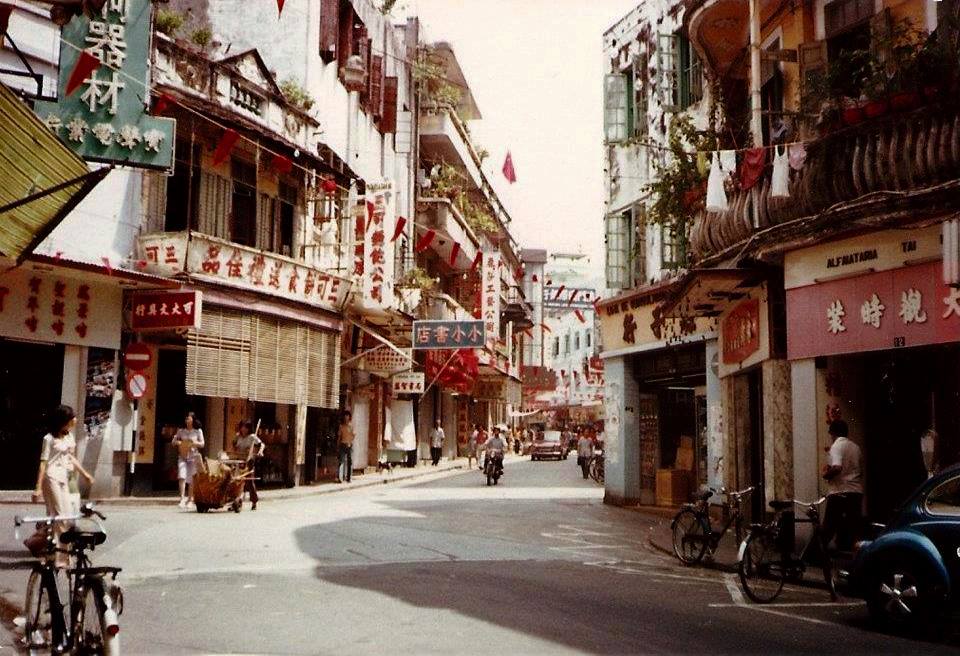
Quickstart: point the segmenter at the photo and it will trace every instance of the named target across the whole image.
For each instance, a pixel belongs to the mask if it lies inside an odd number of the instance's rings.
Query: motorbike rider
[[[500,433],[500,429],[495,427],[492,434],[483,445],[485,454],[484,471],[488,462],[493,458],[502,475],[503,469],[503,455],[506,448],[506,444]]]

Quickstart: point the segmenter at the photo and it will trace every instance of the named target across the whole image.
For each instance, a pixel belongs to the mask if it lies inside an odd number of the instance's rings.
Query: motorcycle
[[[484,473],[486,476],[486,482],[488,486],[493,485],[497,485],[499,479],[503,473],[503,453],[492,453],[487,456],[484,469]]]

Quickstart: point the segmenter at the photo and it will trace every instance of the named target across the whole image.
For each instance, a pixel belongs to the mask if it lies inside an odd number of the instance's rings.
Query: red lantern
[[[329,194],[334,194],[337,190],[337,184],[335,180],[331,178],[324,178],[321,184],[321,187],[324,193]]]

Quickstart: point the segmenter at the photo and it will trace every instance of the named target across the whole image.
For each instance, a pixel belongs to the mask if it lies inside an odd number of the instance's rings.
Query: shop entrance
[[[32,489],[36,483],[42,439],[47,431],[45,416],[61,401],[64,358],[63,345],[29,343],[0,339],[0,453],[4,454],[0,461],[0,480],[4,489]]]
[[[199,396],[188,395],[185,390],[186,370],[186,350],[161,348],[159,352],[158,360],[155,443],[153,468],[154,490],[177,489],[177,450],[171,445],[171,441],[179,428],[183,426],[186,413],[192,410],[202,422],[206,415],[206,398]]]

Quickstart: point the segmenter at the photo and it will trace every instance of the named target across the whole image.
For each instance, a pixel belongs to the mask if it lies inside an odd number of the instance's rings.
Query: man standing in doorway
[[[441,419],[436,419],[434,428],[430,431],[430,446],[433,467],[438,465],[441,457],[443,444],[445,437],[444,429],[441,426]]]
[[[823,538],[826,545],[836,536],[837,540],[837,549],[846,551],[852,548],[854,536],[859,532],[862,516],[863,489],[861,467],[862,458],[859,446],[848,438],[848,427],[845,421],[838,419],[831,421],[829,427],[829,433],[833,441],[829,450],[828,461],[824,468],[823,477],[828,483],[829,487],[823,523]]]
[[[344,413],[338,433],[338,449],[339,463],[337,483],[351,482],[352,466],[352,448],[354,440],[354,434],[351,422],[352,416],[349,411]]]

